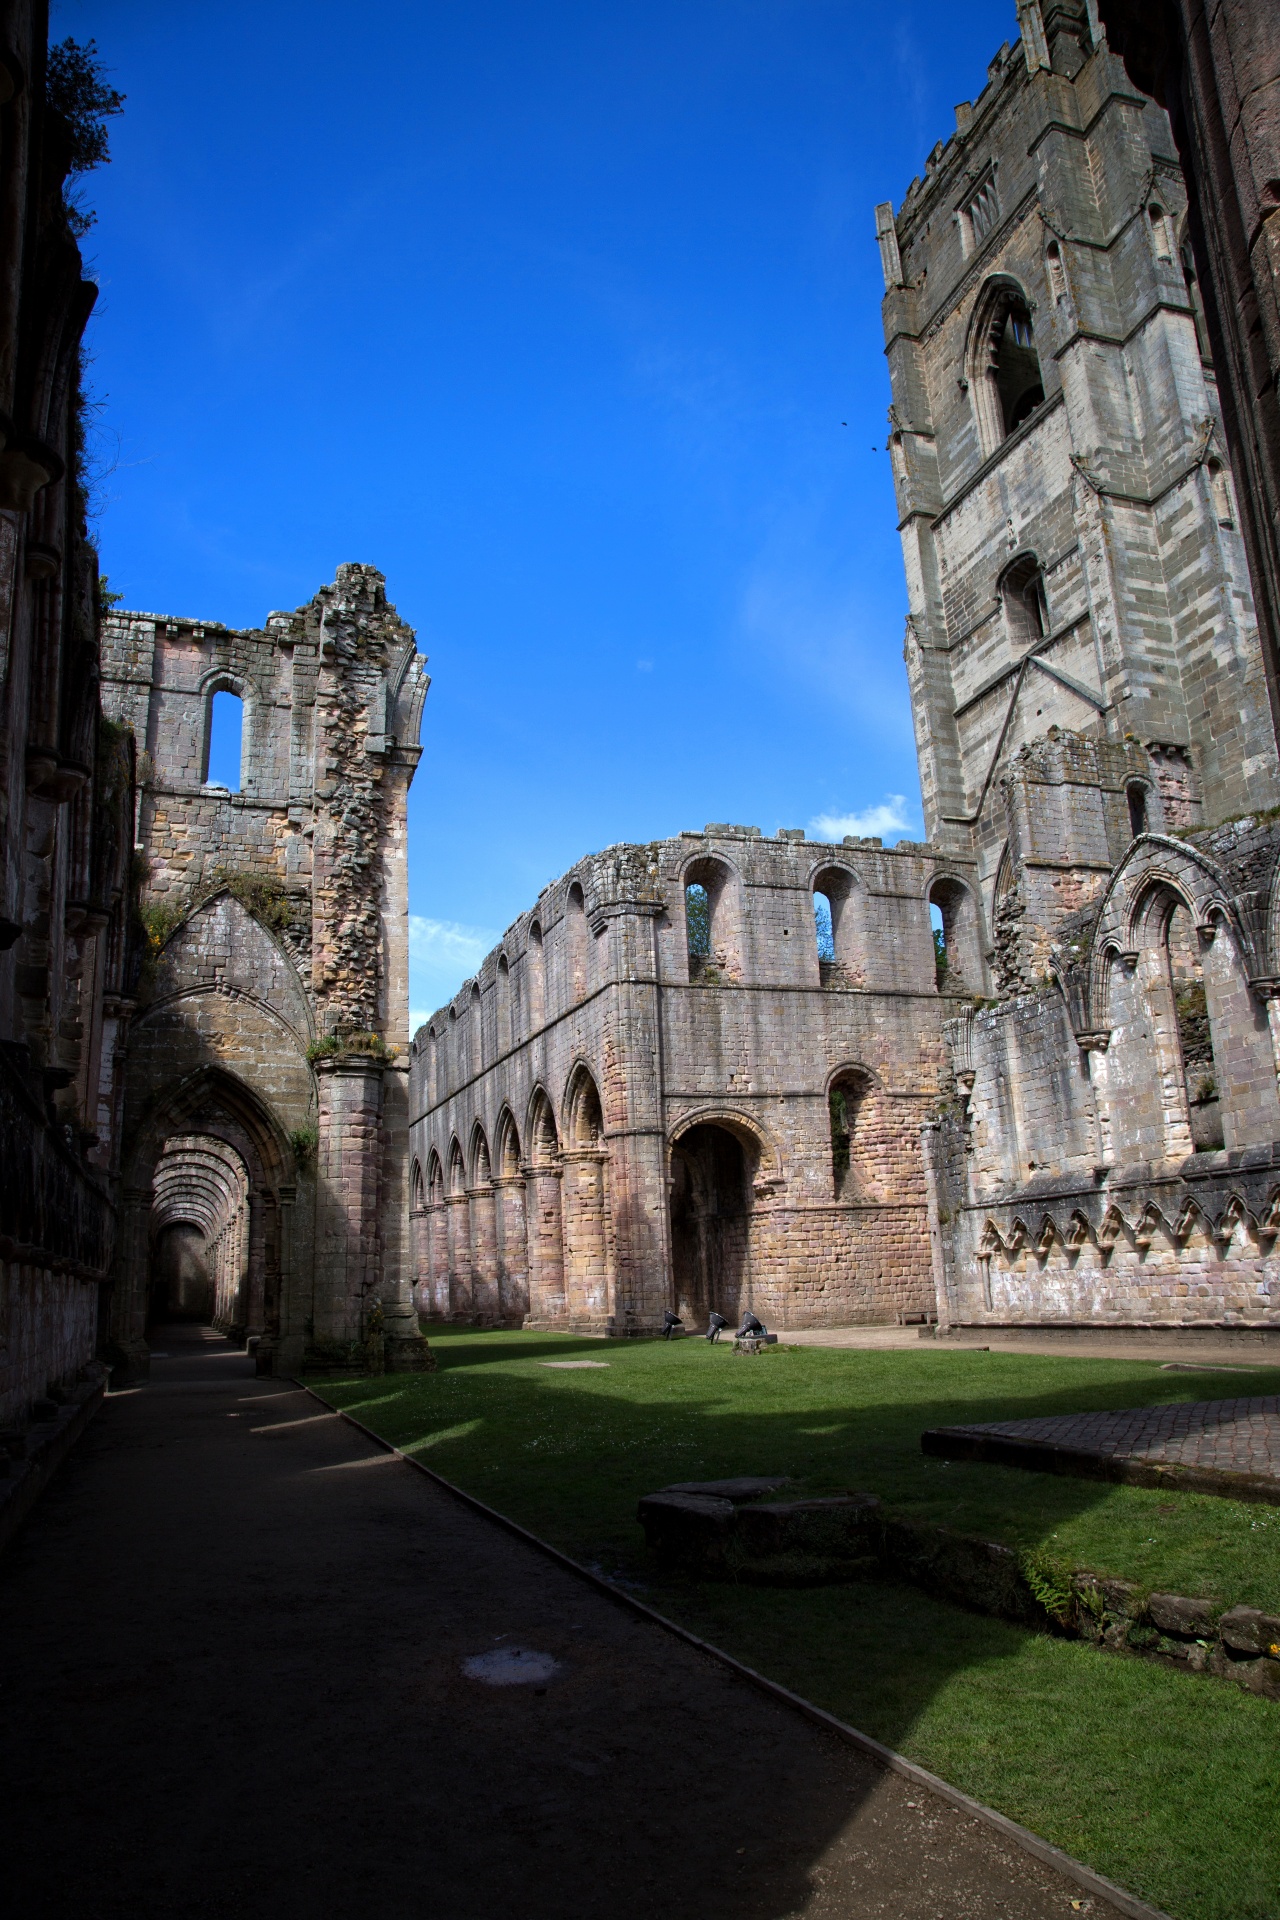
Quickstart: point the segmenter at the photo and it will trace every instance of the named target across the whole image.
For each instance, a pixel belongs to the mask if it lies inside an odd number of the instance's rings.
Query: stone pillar
[[[149,1246],[148,1233],[151,1195],[148,1189],[125,1189],[111,1317],[111,1336],[129,1378],[146,1378],[149,1372],[150,1351],[145,1336],[149,1275]]]
[[[266,1223],[265,1195],[260,1189],[252,1189],[249,1196],[248,1241],[248,1281],[246,1303],[246,1337],[261,1337],[266,1327]]]
[[[528,1246],[529,1312],[526,1325],[531,1327],[558,1326],[563,1324],[566,1314],[563,1234],[561,1204],[561,1172],[558,1165],[536,1164],[525,1168]]]
[[[528,1245],[524,1179],[517,1174],[495,1179],[494,1185],[497,1191],[499,1236],[498,1271],[499,1312],[504,1323],[520,1324],[529,1310]]]
[[[319,1092],[317,1161],[319,1185],[312,1342],[319,1353],[348,1349],[365,1339],[366,1322],[379,1293],[382,1245],[379,1221],[383,1077],[381,1066],[368,1055],[350,1054],[323,1059],[315,1064]]]
[[[294,1377],[303,1370],[305,1356],[304,1324],[306,1304],[298,1298],[299,1283],[294,1260],[295,1205],[298,1190],[293,1185],[282,1185],[278,1191],[278,1268],[274,1331],[269,1331],[258,1349],[258,1371],[282,1377]]]
[[[473,1312],[482,1324],[495,1324],[500,1317],[498,1273],[496,1195],[492,1184],[484,1184],[468,1190],[471,1300]]]
[[[597,1329],[603,1327],[611,1312],[606,1241],[604,1157],[597,1147],[563,1150],[564,1262],[566,1308],[571,1325]]]
[[[447,1317],[449,1310],[449,1254],[447,1209],[443,1202],[438,1201],[428,1206],[425,1217],[427,1229],[429,1310],[433,1316],[443,1319]]]
[[[469,1204],[465,1193],[451,1193],[446,1197],[447,1247],[447,1318],[465,1320],[472,1315]]]

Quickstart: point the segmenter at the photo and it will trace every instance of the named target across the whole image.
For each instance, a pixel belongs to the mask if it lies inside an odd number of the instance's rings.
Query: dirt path
[[[582,1920],[655,1915],[667,1920],[758,1920],[793,1914],[910,1920],[1052,1920],[1106,1909],[970,1818],[911,1788],[470,1512],[286,1384],[254,1379],[243,1356],[207,1332],[166,1330],[148,1387],[112,1398],[0,1565],[6,1892],[11,1908],[32,1920],[165,1920],[193,1916],[376,1920]],[[464,1660],[517,1646],[560,1663],[544,1686],[488,1686],[463,1675]]]

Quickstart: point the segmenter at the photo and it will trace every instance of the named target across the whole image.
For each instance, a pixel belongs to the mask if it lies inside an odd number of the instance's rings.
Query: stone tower
[[[129,1039],[124,1146],[125,1224],[115,1307],[115,1340],[137,1365],[144,1363],[147,1310],[164,1311],[171,1242],[184,1236],[183,1285],[190,1303],[192,1233],[203,1248],[205,1295],[217,1325],[255,1342],[263,1367],[295,1368],[307,1354],[345,1358],[378,1345],[376,1363],[414,1364],[422,1358],[407,1269],[408,928],[405,813],[428,677],[411,632],[386,599],[384,579],[374,568],[348,564],[297,613],[271,613],[263,630],[236,632],[217,624],[122,613],[106,624],[104,682],[111,715],[131,728],[139,749],[138,851],[145,864],[144,911],[152,946]],[[240,789],[208,781],[212,701],[223,692],[242,702]]]
[[[898,211],[876,210],[885,279],[884,321],[893,392],[891,446],[909,588],[906,650],[926,819],[935,844],[978,859],[987,947],[1000,986],[1042,978],[1046,941],[1062,917],[1094,897],[1136,828],[1205,826],[1280,801],[1274,738],[1236,500],[1185,224],[1185,187],[1164,112],[1136,91],[1079,4],[1022,6],[1023,40],[997,54],[980,98],[957,107],[955,134],[936,145]]]
[[[1249,1342],[1280,1333],[1280,779],[1264,663],[1186,218],[1186,190],[1164,110],[1135,90],[1087,5],[1070,0],[1022,0],[1020,43],[997,54],[980,98],[956,108],[956,133],[936,145],[898,210],[878,208],[893,397],[891,441],[910,596],[906,650],[927,822],[935,847],[974,864],[977,897],[961,904],[966,874],[956,871],[950,921],[977,921],[988,977],[962,1014],[945,1021],[944,1097],[924,1134],[939,1324],[1237,1330]]]

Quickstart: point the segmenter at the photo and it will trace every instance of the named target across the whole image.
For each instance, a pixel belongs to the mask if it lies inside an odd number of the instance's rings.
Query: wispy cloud
[[[832,841],[840,840],[846,835],[885,838],[902,834],[910,830],[912,823],[908,816],[908,803],[905,796],[890,794],[880,803],[844,814],[824,813],[817,815],[809,822],[808,833],[813,838]]]
[[[411,1022],[413,1032],[426,1021],[431,1012],[446,1002],[496,943],[498,934],[488,929],[411,914],[409,927]]]

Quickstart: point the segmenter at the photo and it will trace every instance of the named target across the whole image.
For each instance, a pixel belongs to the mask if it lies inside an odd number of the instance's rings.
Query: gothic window
[[[497,967],[497,1010],[499,1051],[504,1052],[510,1049],[512,1042],[511,997],[509,966],[506,953],[499,955]]]
[[[933,881],[928,893],[935,979],[939,992],[982,992],[983,972],[976,903],[969,889],[959,881],[945,877]]]
[[[524,990],[527,995],[528,1009],[527,1016],[531,1032],[539,1029],[545,1021],[545,957],[543,932],[539,921],[535,919],[530,925],[524,963]]]
[[[588,988],[588,935],[583,888],[575,881],[570,887],[567,896],[564,922],[567,935],[567,961],[571,987],[571,998],[576,1002],[584,997]]]
[[[1033,413],[1045,397],[1029,302],[1016,283],[1002,278],[990,283],[979,300],[970,339],[968,378],[985,452],[991,453]]]
[[[1188,907],[1179,900],[1166,924],[1165,936],[1178,1039],[1193,1145],[1197,1151],[1221,1149],[1224,1144],[1222,1106],[1199,936]]]
[[[963,208],[960,216],[966,240],[966,252],[970,252],[979,245],[999,220],[999,208],[994,179],[988,176]]]
[[[813,899],[817,951],[820,964],[834,964],[836,958],[832,906],[830,899],[825,892],[815,889]]]
[[[213,693],[209,706],[204,777],[205,784],[219,785],[233,792],[241,791],[242,766],[243,700],[230,689],[219,689]]]
[[[1046,637],[1051,629],[1042,571],[1036,558],[1026,554],[1013,563],[1001,578],[1000,592],[1010,639],[1018,652],[1024,652]]]
[[[1052,241],[1046,249],[1046,261],[1051,293],[1055,302],[1063,302],[1067,295],[1067,285],[1065,271],[1058,242]]]
[[[715,859],[699,859],[686,871],[684,892],[689,980],[714,984],[740,975],[738,886],[736,874],[727,864]]]

